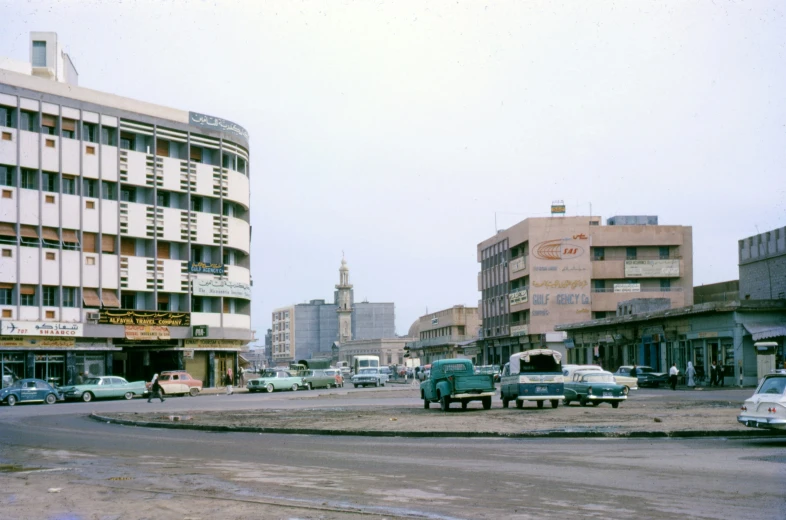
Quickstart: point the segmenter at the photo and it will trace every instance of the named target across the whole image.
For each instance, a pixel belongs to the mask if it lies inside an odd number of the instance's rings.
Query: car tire
[[[592,401],[592,406],[595,407],[599,406],[599,404],[602,404],[598,401]]]
[[[466,410],[466,409],[468,405],[468,401],[462,400],[461,402],[461,406],[462,410]]]
[[[588,401],[587,400],[582,398],[582,399],[579,400],[580,405],[586,407],[588,405]]]
[[[451,401],[449,396],[441,396],[440,398],[440,402],[441,410],[446,412],[449,411],[450,407]]]
[[[50,393],[49,395],[48,393],[45,399],[45,403],[51,405],[56,403],[57,401],[57,396],[54,394]]]
[[[559,400],[554,399],[554,400],[549,401],[551,402],[551,407],[554,409],[558,408],[559,404]]]
[[[517,399],[516,402],[516,408],[518,409],[522,409],[523,407],[523,401]]]
[[[429,409],[430,407],[430,402],[429,400],[424,398],[423,401],[423,405],[424,409]]]
[[[375,387],[379,387],[380,386],[379,381],[376,381],[374,385]]]
[[[294,392],[298,390],[299,389],[299,385],[297,384],[293,384],[291,388],[292,391]]]
[[[509,400],[505,398],[503,398],[502,401],[502,407],[504,408],[508,408],[509,406]]]
[[[6,402],[9,406],[13,406],[16,404],[17,400],[17,398],[13,395],[9,395],[6,400]]]
[[[354,387],[357,388],[358,388],[359,385],[358,384],[354,384]]]
[[[492,399],[489,395],[488,397],[483,397],[482,400],[482,405],[484,410],[488,410],[491,408],[492,404]]]
[[[310,390],[314,389],[313,388],[311,383],[307,383],[306,386],[306,390],[310,391]]]
[[[199,388],[193,387],[195,388],[190,388],[189,393],[190,396],[192,397],[196,397],[199,393],[200,392]]]
[[[127,392],[124,394],[124,398],[127,400],[131,400],[133,397],[133,393],[131,392]]]
[[[618,402],[612,402],[611,404],[612,408],[616,409],[618,408],[620,403]]]
[[[90,392],[85,392],[82,394],[82,398],[83,402],[90,402],[92,401],[94,397],[92,393]]]
[[[542,409],[544,406],[544,401],[540,400],[538,401],[537,402],[537,408]]]
[[[564,399],[563,402],[563,406],[568,406],[570,405],[572,401],[568,399]]]

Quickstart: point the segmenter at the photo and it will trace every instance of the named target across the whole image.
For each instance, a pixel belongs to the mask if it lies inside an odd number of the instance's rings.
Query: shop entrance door
[[[64,384],[65,364],[65,354],[37,354],[35,357],[35,377],[48,382],[51,384],[59,386]]]

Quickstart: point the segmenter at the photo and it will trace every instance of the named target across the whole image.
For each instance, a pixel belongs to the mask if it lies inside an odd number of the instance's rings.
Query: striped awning
[[[766,324],[755,322],[743,322],[743,326],[750,332],[754,341],[782,336],[786,336],[786,323]]]

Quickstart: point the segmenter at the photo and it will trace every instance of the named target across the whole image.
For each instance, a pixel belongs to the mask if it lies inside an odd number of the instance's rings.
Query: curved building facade
[[[250,173],[248,134],[242,127],[220,118],[164,107],[76,86],[76,72],[52,33],[32,33],[30,64],[0,61],[0,97],[0,346],[4,379],[39,377],[65,385],[81,374],[125,376],[129,379],[147,379],[160,370],[185,369],[209,386],[220,385],[228,367],[236,371],[239,353],[253,337],[250,322]]]

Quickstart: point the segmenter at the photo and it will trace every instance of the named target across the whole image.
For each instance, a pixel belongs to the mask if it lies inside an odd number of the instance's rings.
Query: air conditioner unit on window
[[[88,312],[86,316],[87,316],[87,320],[94,321],[98,321],[100,317],[100,313],[96,312]]]

